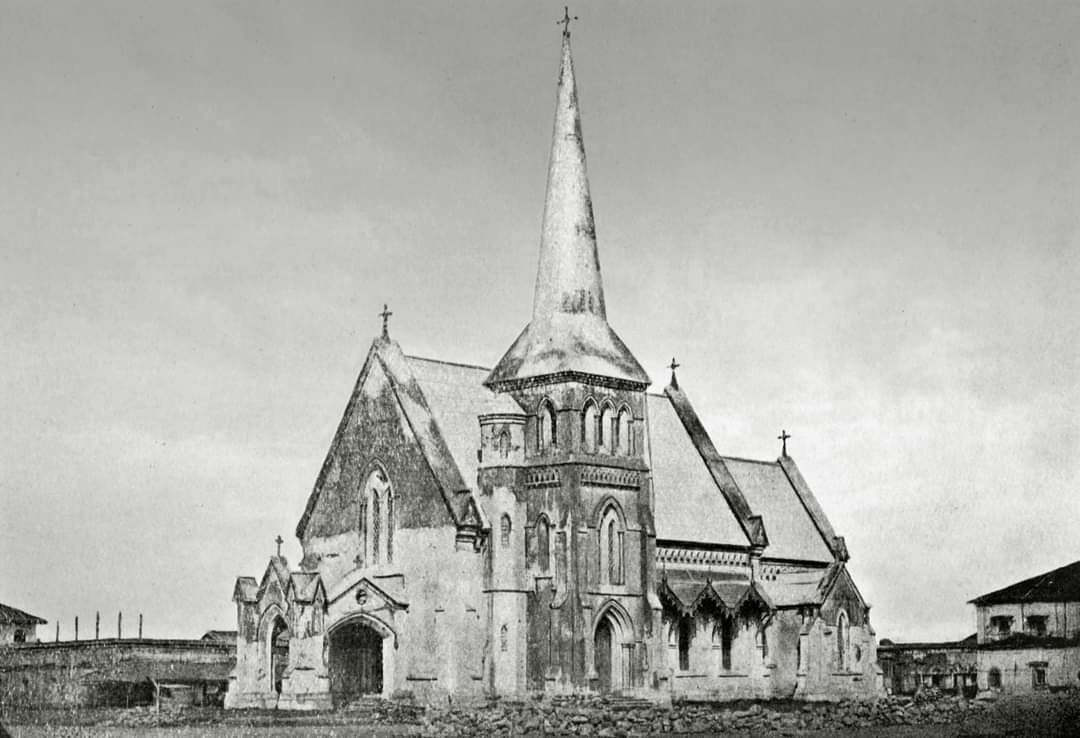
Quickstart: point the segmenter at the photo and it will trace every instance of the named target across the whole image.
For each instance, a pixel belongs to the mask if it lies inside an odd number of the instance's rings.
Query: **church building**
[[[650,698],[824,698],[874,695],[881,685],[868,607],[847,570],[848,553],[785,447],[777,460],[747,460],[721,454],[674,374],[660,392],[650,392],[651,379],[607,320],[568,29],[564,33],[532,319],[492,369],[411,356],[384,329],[371,345],[298,526],[303,558],[295,565],[273,555],[260,579],[240,576],[233,591],[238,620],[236,669],[230,678],[226,706],[322,709],[369,695],[411,695],[423,702],[497,695],[616,692]]]

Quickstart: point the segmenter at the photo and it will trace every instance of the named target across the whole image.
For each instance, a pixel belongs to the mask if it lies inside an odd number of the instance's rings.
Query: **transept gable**
[[[453,523],[461,526],[468,512],[471,489],[463,477],[429,405],[423,390],[410,369],[410,364],[395,341],[381,336],[373,341],[342,418],[296,531],[302,540],[317,510],[327,495],[336,498],[339,505],[347,506],[348,497],[353,491],[355,470],[347,468],[345,446],[353,442],[358,434],[366,434],[369,430],[360,426],[367,414],[386,415],[376,420],[381,423],[398,424],[393,432],[415,443],[425,475],[429,474],[441,496],[443,507]]]
[[[863,625],[867,620],[870,607],[865,601],[843,563],[837,563],[830,567],[829,573],[822,581],[820,590],[821,612],[827,622],[833,622],[841,610],[845,612],[852,625]]]

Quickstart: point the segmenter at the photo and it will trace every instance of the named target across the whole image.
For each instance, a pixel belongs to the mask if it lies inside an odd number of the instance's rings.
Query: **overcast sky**
[[[387,301],[394,312],[390,329],[407,353],[492,366],[529,319],[559,58],[561,3],[45,3],[4,1],[0,12],[0,600],[49,619],[41,635],[70,637],[75,614],[87,634],[97,609],[111,632],[119,609],[131,625],[143,611],[148,636],[199,636],[205,629],[236,627],[230,596],[235,575],[260,576],[279,532],[290,560],[299,561],[294,529]],[[610,321],[661,389],[673,354],[682,363],[679,378],[723,454],[775,459],[781,427],[793,433],[789,448],[852,553],[851,567],[880,639],[962,638],[975,629],[970,597],[1080,558],[1080,352],[1078,348],[1080,212],[1080,4],[1020,2],[591,3],[572,8],[575,64]]]

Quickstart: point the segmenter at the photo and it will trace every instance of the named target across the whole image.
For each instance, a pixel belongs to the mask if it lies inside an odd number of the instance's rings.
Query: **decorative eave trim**
[[[634,471],[626,471],[600,467],[587,467],[581,471],[580,480],[581,485],[630,489],[640,489],[640,475]]]
[[[558,487],[562,486],[561,477],[558,470],[550,468],[542,468],[524,472],[524,486],[528,488]]]
[[[650,384],[630,380],[575,371],[563,371],[545,375],[497,380],[485,382],[485,385],[496,391],[505,392],[552,384],[574,382],[620,390],[633,391],[644,391]]]

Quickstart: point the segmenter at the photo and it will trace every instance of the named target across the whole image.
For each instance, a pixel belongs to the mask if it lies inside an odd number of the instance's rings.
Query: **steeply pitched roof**
[[[797,494],[780,464],[776,462],[755,461],[725,457],[723,461],[753,511],[762,516],[768,533],[769,543],[764,554],[770,558],[820,562],[827,563],[833,561],[833,556],[823,536]]]
[[[325,590],[323,587],[320,575],[316,572],[295,572],[290,575],[289,589],[292,591],[292,599],[299,603],[308,604],[314,602],[320,589],[323,589],[323,595],[325,599]]]
[[[47,621],[39,617],[13,607],[0,603],[0,624],[23,625],[35,625],[46,624]]]
[[[474,486],[477,478],[477,450],[480,445],[479,416],[491,414],[520,414],[524,411],[509,395],[494,392],[483,384],[488,372],[487,368],[409,356],[407,362],[421,388],[444,440],[463,477]]]
[[[1080,560],[983,595],[969,602],[978,606],[1008,603],[1033,602],[1080,602]]]
[[[745,547],[749,545],[749,540],[732,507],[710,472],[708,464],[703,458],[668,397],[649,394],[647,398],[648,436],[655,502],[655,535],[660,539]]]
[[[255,602],[258,598],[259,585],[257,581],[254,577],[246,576],[242,576],[237,578],[234,588],[232,598],[235,601],[249,603]]]
[[[569,34],[564,34],[537,276],[535,288],[532,319],[485,381],[489,385],[501,385],[552,375],[585,375],[591,381],[612,379],[643,388],[650,383],[647,374],[607,322],[606,311],[582,134]]]

